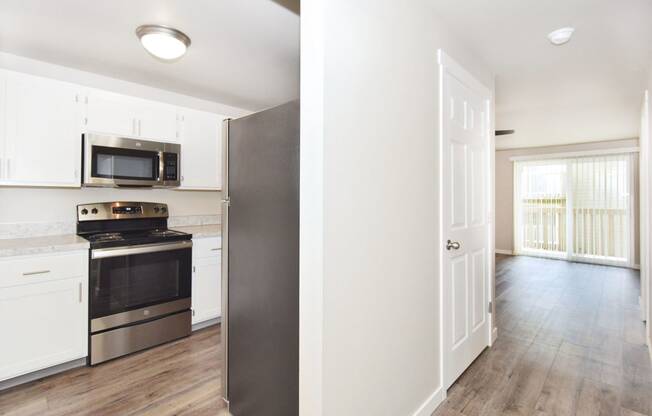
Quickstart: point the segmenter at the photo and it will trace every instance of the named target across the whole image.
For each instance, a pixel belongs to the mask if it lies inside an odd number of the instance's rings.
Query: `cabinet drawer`
[[[76,277],[82,277],[87,274],[88,266],[88,251],[54,255],[17,257],[0,260],[0,268],[3,272],[0,276],[0,287],[6,287]]]
[[[216,257],[221,257],[221,238],[217,237],[211,237],[205,238],[193,239],[193,258]]]

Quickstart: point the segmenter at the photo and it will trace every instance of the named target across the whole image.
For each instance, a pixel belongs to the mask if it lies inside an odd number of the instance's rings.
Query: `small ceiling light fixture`
[[[173,61],[183,56],[190,45],[191,41],[189,37],[181,31],[161,25],[142,25],[136,29],[136,34],[144,48],[152,55],[157,58],[167,61]]]
[[[548,40],[555,45],[562,45],[568,42],[573,34],[575,29],[571,27],[566,27],[554,31],[548,34]]]

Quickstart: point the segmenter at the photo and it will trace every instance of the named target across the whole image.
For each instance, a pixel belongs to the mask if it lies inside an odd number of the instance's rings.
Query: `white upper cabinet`
[[[7,75],[5,71],[0,70],[0,183],[3,181],[6,169],[5,152],[6,122],[6,75]]]
[[[140,100],[140,107],[137,112],[137,121],[138,137],[159,141],[172,142],[176,142],[179,136],[178,127],[178,118],[177,107],[163,103],[144,100]]]
[[[0,104],[4,129],[4,151],[0,140],[0,185],[21,186],[80,186],[81,150],[81,139],[83,119],[80,86],[63,82],[10,71],[3,71],[4,75],[4,100]]]
[[[219,190],[222,186],[222,121],[228,117],[206,112],[187,109],[180,109],[180,116],[181,170],[181,189],[192,189]]]
[[[139,107],[136,99],[126,96],[101,90],[89,89],[86,99],[87,103],[87,122],[86,129],[90,132],[101,133],[111,135],[133,137],[137,137],[137,119],[136,114]]]
[[[147,139],[152,140],[173,142],[177,141],[178,131],[177,111],[176,107],[168,104],[151,101],[95,89],[90,89],[87,96],[87,131],[96,133]]]
[[[212,113],[181,108],[165,103],[143,99],[37,76],[0,69],[0,186],[30,186],[81,187],[82,147],[82,135],[87,132],[148,140],[181,143],[181,189],[198,190],[220,190],[222,183],[222,121],[225,117]]]

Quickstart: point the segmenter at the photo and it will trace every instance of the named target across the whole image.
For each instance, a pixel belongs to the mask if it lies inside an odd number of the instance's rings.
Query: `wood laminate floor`
[[[498,328],[498,339],[492,348],[485,350],[449,390],[447,399],[433,415],[441,416],[512,415],[578,415],[587,416],[610,415],[627,416],[650,415],[652,410],[652,370],[638,304],[639,288],[639,273],[633,270],[527,257],[498,256],[496,266],[496,316]]]
[[[587,416],[610,415],[626,416],[651,415],[652,387],[652,371],[638,305],[639,283],[638,273],[632,270],[534,258],[500,256],[497,261],[496,308],[499,336],[493,347],[482,354],[449,390],[447,399],[433,415],[439,416],[514,415],[576,415]],[[0,415],[23,416],[104,415],[222,415],[226,413],[220,399],[221,360],[219,326],[197,332],[188,338],[92,368],[80,368],[0,392]]]
[[[190,337],[106,363],[92,368],[86,367],[76,369],[0,392],[0,415],[15,416],[79,416],[83,415],[104,416],[161,416],[174,415],[213,416],[226,414],[221,398],[221,361],[219,325],[195,332]]]

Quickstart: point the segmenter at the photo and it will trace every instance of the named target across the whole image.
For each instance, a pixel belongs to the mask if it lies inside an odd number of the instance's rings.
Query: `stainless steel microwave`
[[[83,186],[112,187],[178,187],[180,183],[180,144],[167,143],[92,134],[84,134],[83,139]]]

